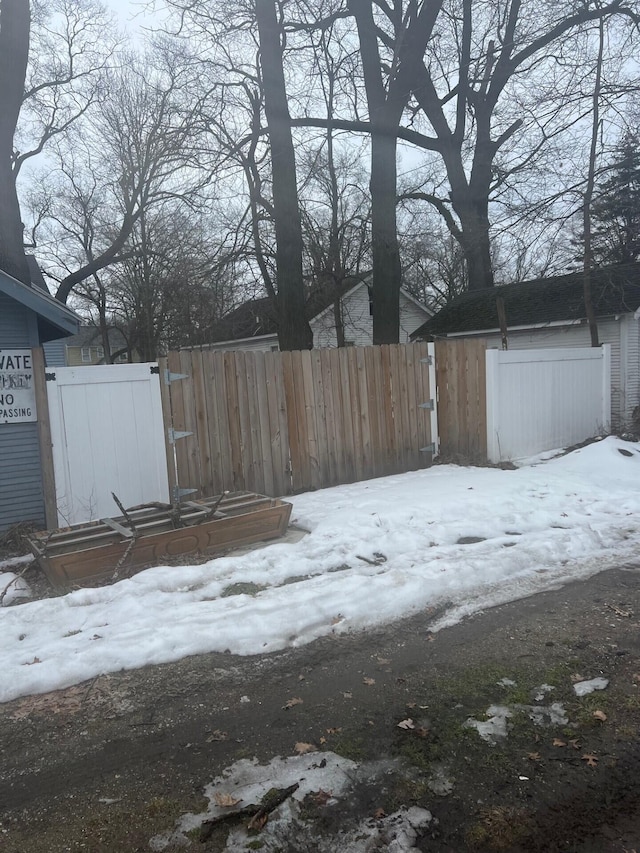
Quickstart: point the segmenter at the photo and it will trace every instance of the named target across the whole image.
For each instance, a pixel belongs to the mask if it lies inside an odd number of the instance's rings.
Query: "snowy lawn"
[[[275,543],[241,556],[216,559],[202,565],[153,568],[108,587],[81,590],[59,597],[0,608],[0,701],[68,686],[100,674],[165,662],[212,650],[249,656],[302,645],[324,635],[367,628],[446,604],[446,613],[431,627],[434,631],[488,606],[526,596],[640,556],[640,445],[609,438],[562,457],[512,470],[446,466],[294,496],[292,522],[311,531],[296,544]],[[253,594],[228,594],[236,584],[249,584]],[[12,577],[0,565],[0,591]],[[464,544],[465,538],[484,540]]]

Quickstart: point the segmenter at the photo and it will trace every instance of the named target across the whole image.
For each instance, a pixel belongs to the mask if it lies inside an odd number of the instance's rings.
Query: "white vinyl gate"
[[[59,526],[121,514],[112,497],[113,491],[126,507],[153,501],[169,501],[169,493],[158,368],[156,364],[135,364],[56,368],[46,374]]]
[[[502,350],[486,349],[487,446],[489,462],[497,462],[522,458],[549,450],[569,446],[610,430],[611,419],[611,349],[609,344],[596,348],[573,348]]]

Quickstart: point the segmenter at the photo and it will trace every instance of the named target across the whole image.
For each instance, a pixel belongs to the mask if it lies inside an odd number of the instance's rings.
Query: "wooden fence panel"
[[[438,418],[440,438],[440,451],[443,456],[460,456],[470,460],[485,461],[487,455],[486,416],[486,366],[485,362],[486,342],[482,339],[452,340],[435,342],[438,395]]]
[[[419,360],[427,354],[424,344],[275,353],[190,351],[168,354],[168,369],[189,377],[171,384],[171,413],[174,429],[194,433],[176,442],[178,481],[181,488],[194,488],[200,496],[216,494],[225,489],[246,489],[276,496],[410,470],[430,464],[432,456],[419,450],[430,442],[430,415],[418,405],[430,396],[428,367]]]

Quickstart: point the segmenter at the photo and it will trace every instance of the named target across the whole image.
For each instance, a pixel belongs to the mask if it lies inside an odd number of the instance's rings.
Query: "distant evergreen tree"
[[[609,176],[601,186],[599,194],[592,207],[593,235],[593,256],[598,265],[633,262],[640,259],[640,133],[628,133],[622,139],[616,149],[615,158],[608,172]]]

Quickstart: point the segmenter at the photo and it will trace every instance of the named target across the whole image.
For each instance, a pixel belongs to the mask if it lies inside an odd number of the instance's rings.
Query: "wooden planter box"
[[[200,553],[211,554],[247,544],[280,537],[287,529],[292,507],[290,503],[249,492],[235,492],[223,496],[180,504],[179,518],[170,507],[127,510],[127,515],[86,523],[63,529],[34,534],[28,539],[31,549],[50,582],[56,587],[89,586],[96,582],[126,577],[143,569]]]

